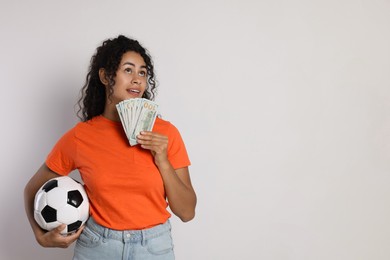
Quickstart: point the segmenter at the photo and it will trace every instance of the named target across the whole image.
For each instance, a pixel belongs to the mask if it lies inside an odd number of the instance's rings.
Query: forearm
[[[160,134],[148,131],[142,131],[140,135],[137,136],[137,141],[141,146],[142,148],[150,150],[154,158],[154,161],[159,170],[162,177],[168,202],[172,212],[185,222],[194,219],[196,202],[196,195],[191,183],[188,167],[181,168],[175,170],[169,161],[167,152],[168,146],[168,137]]]
[[[196,195],[194,190],[191,185],[189,177],[188,168],[181,168],[176,171],[168,161],[165,162],[160,164],[159,163],[158,167],[162,177],[169,205],[173,213],[178,216],[181,220],[185,222],[189,221],[194,218],[195,214],[196,199]],[[180,177],[178,176],[180,173]]]
[[[39,240],[38,238],[42,236],[45,232],[39,226],[36,222],[34,218],[34,210],[33,208],[35,195],[35,191],[32,186],[31,188],[31,183],[30,183],[25,187],[24,192],[24,201],[26,214],[29,222],[36,238],[38,243],[44,246]]]

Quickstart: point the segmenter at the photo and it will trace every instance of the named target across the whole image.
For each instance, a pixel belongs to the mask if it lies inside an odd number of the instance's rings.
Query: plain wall
[[[152,53],[159,82],[158,101],[163,117],[178,126],[185,141],[192,163],[190,170],[198,197],[197,216],[192,222],[184,223],[172,216],[174,242],[177,259],[193,260],[244,259],[390,260],[390,163],[390,4],[389,0],[265,1],[246,0],[150,1],[42,1],[8,1],[0,0],[0,23],[1,133],[0,259],[71,259],[73,249],[44,249],[36,243],[24,212],[23,191],[25,184],[40,166],[59,137],[77,122],[74,107],[83,84],[91,56],[104,39],[122,34],[138,39]]]

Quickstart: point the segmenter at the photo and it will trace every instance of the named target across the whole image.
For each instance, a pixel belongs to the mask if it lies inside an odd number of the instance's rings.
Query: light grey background
[[[390,0],[262,1],[249,0],[147,1],[26,1],[0,1],[0,20],[1,135],[1,180],[0,259],[70,259],[73,249],[43,249],[36,243],[24,213],[22,193],[25,184],[39,167],[58,138],[77,122],[73,109],[84,81],[90,57],[102,40],[122,33],[140,40],[153,54],[160,87],[157,100],[164,118],[174,123],[181,131],[193,164],[190,169],[198,197],[197,217],[186,225],[173,216],[174,236],[177,260],[258,259],[306,259],[327,260],[390,259],[390,175]]]

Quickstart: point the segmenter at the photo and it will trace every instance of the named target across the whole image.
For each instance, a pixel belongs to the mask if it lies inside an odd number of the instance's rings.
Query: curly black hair
[[[103,68],[109,83],[109,90],[108,99],[112,94],[115,81],[116,72],[123,55],[129,51],[133,51],[141,55],[146,64],[147,74],[147,87],[142,97],[150,100],[154,100],[157,86],[155,76],[153,63],[149,52],[136,40],[128,38],[120,34],[117,38],[109,39],[105,40],[100,47],[97,48],[95,53],[92,57],[90,62],[89,71],[86,77],[86,81],[81,90],[81,97],[77,104],[79,108],[77,115],[81,121],[86,121],[91,119],[96,116],[101,115],[104,111],[106,100],[106,89],[99,77],[99,69]]]

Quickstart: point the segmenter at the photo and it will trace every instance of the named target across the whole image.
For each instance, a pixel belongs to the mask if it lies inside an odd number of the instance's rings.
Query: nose
[[[134,75],[134,76],[132,80],[133,85],[134,84],[139,84],[137,85],[141,84],[141,81],[139,76],[138,75]]]

